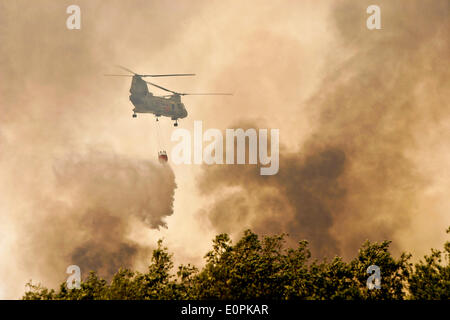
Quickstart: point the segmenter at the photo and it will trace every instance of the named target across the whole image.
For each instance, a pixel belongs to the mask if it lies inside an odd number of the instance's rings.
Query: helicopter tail
[[[132,79],[132,83],[130,89],[130,93],[133,95],[145,95],[149,93],[149,91],[146,82],[139,76],[134,75]]]

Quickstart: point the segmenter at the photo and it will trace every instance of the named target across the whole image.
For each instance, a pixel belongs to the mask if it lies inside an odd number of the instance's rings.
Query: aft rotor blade
[[[137,75],[138,74],[133,71],[127,68],[120,65],[116,65],[117,67],[122,69],[126,71],[135,74],[133,75]]]
[[[161,77],[178,76],[195,76],[195,74],[154,74],[152,75],[139,75],[142,77]]]
[[[144,81],[147,83],[158,88],[171,93],[183,96],[188,95],[232,95],[232,93],[179,93],[169,89],[163,87],[148,81]]]
[[[145,75],[138,74],[131,70],[123,66],[119,65],[117,65],[117,67],[122,69],[135,75],[142,77],[160,77],[179,76],[194,76],[195,74],[190,73],[186,73],[168,74],[143,74]]]
[[[152,83],[148,81],[144,81],[149,84],[165,91],[170,92],[174,94],[179,94],[179,93],[163,87],[156,84]]]
[[[104,76],[118,76],[129,77],[133,77],[133,75],[126,75],[112,74],[104,74]]]
[[[230,96],[234,94],[231,93],[180,93],[180,95],[208,95],[228,95]]]

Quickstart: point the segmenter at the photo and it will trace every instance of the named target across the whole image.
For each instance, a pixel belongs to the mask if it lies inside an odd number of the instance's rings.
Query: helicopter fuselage
[[[176,101],[172,96],[168,98],[155,96],[151,93],[146,94],[133,94],[129,96],[130,100],[134,106],[133,113],[151,113],[157,116],[164,116],[169,117],[173,120],[181,119],[187,117],[187,111],[185,108],[183,103]]]

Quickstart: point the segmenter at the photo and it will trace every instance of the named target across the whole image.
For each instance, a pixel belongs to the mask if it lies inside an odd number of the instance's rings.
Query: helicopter
[[[142,79],[146,77],[158,77],[181,76],[192,76],[196,75],[191,73],[171,74],[138,74],[131,70],[122,66],[117,66],[133,75],[105,74],[105,76],[123,76],[132,77],[132,79],[129,98],[134,106],[132,118],[136,118],[138,113],[150,113],[156,115],[156,122],[161,116],[170,117],[174,122],[174,127],[178,126],[178,119],[182,119],[187,117],[188,113],[184,105],[181,101],[181,96],[192,95],[233,95],[230,93],[182,93],[171,90],[151,82]],[[170,95],[156,96],[148,90],[147,83],[155,87],[170,93]]]

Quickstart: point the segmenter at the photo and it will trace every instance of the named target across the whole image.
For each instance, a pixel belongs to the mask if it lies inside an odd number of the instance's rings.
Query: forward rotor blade
[[[174,94],[179,94],[179,93],[163,87],[156,84],[152,83],[148,81],[144,81],[149,84],[165,91],[170,92]]]
[[[196,75],[194,74],[170,74],[152,75],[142,75],[136,74],[136,76],[143,77],[160,77],[177,76],[185,76]],[[104,74],[104,76],[118,76],[129,77],[133,77],[133,75],[128,75],[110,74]]]

